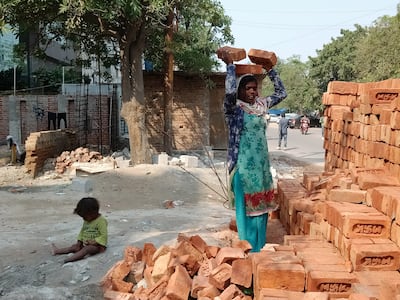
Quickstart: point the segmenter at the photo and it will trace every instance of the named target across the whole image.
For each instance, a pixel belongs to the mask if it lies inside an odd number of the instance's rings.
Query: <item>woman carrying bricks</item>
[[[248,241],[252,247],[252,252],[259,252],[266,242],[266,232],[269,212],[278,208],[274,199],[273,180],[271,175],[267,140],[265,132],[266,128],[264,117],[269,108],[281,102],[287,95],[283,83],[274,69],[271,60],[260,58],[261,63],[274,86],[274,94],[264,98],[258,97],[258,83],[256,77],[252,74],[245,74],[237,80],[236,75],[236,67],[233,63],[233,59],[230,51],[219,50],[218,55],[227,65],[227,73],[225,83],[224,113],[229,132],[228,151],[227,160],[230,179],[231,203],[236,209],[236,222],[238,230],[239,239]]]

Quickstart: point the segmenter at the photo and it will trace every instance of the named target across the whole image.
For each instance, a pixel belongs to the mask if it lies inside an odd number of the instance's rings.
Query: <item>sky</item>
[[[232,46],[245,49],[247,51],[252,48],[273,51],[281,59],[287,59],[297,54],[302,61],[307,61],[309,56],[315,57],[317,49],[321,50],[325,44],[329,44],[333,38],[339,38],[341,29],[355,30],[355,23],[364,26],[371,26],[380,17],[385,15],[392,16],[396,15],[400,0],[336,0],[332,1],[320,0],[279,0],[275,1],[263,0],[219,0],[224,8],[225,14],[233,18],[231,27],[235,42]]]

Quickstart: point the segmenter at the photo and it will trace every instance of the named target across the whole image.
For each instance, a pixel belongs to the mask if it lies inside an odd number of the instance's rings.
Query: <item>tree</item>
[[[132,164],[151,163],[151,154],[149,146],[145,121],[145,104],[142,65],[142,60],[147,34],[151,28],[157,28],[162,24],[169,12],[174,6],[175,1],[161,0],[112,0],[106,1],[100,0],[94,1],[84,0],[80,1],[70,0],[42,0],[38,1],[20,0],[0,0],[1,10],[5,22],[15,26],[20,25],[20,32],[29,28],[40,28],[41,38],[56,38],[63,35],[67,40],[75,41],[79,46],[82,41],[87,48],[86,50],[102,53],[107,44],[116,44],[121,73],[122,101],[121,115],[125,120],[128,126],[130,140],[131,160]],[[198,3],[194,0],[186,2],[193,4]]]
[[[357,78],[357,73],[355,69],[355,62],[357,45],[366,36],[366,29],[358,25],[355,25],[356,29],[355,31],[345,30],[341,29],[341,36],[336,38],[332,38],[331,43],[324,45],[322,50],[317,50],[317,57],[309,57],[310,63],[310,77],[316,81],[321,94],[326,91],[328,83],[332,80],[351,81],[355,81]]]
[[[399,46],[400,42],[400,12],[398,12],[396,17],[392,17],[384,16],[377,20],[373,26],[369,27],[365,38],[361,40],[357,47],[355,63],[358,74],[360,80],[365,81],[378,81],[390,78],[395,78],[400,76],[400,50]]]
[[[279,108],[287,108],[290,112],[303,113],[310,112],[321,109],[321,96],[318,90],[317,85],[313,79],[309,77],[309,64],[301,61],[299,56],[295,55],[286,60],[279,60],[277,67],[276,67],[285,86],[288,95],[286,99],[277,106]],[[263,94],[270,94],[274,91],[268,77],[263,82]]]

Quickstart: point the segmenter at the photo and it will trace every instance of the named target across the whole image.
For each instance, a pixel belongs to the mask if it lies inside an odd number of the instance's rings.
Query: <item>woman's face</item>
[[[240,99],[245,102],[252,104],[254,103],[258,95],[257,84],[256,82],[248,82],[245,86],[242,92]]]

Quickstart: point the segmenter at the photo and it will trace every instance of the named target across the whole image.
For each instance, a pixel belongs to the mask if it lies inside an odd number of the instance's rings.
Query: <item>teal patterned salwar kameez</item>
[[[268,146],[265,132],[266,126],[264,117],[270,107],[277,104],[287,96],[283,84],[274,70],[270,70],[268,74],[275,87],[275,93],[267,98],[258,98],[255,103],[251,105],[236,98],[236,83],[235,66],[231,64],[227,66],[226,93],[224,104],[225,117],[229,130],[228,167],[231,181],[232,203],[236,211],[236,222],[238,230],[239,239],[248,241],[252,247],[252,252],[259,252],[266,242],[266,233],[268,218],[268,212],[276,209],[277,205],[274,200],[274,192],[273,181],[270,169]]]

